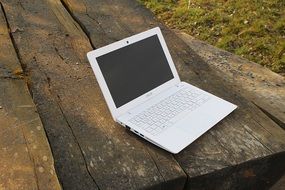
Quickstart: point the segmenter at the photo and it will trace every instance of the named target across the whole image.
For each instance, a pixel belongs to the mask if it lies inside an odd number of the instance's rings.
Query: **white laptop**
[[[87,56],[94,72],[110,111],[114,120],[138,135],[152,143],[172,153],[178,153],[234,110],[237,106],[185,82],[180,81],[178,74],[160,29],[157,27],[132,36],[95,50],[88,53]]]

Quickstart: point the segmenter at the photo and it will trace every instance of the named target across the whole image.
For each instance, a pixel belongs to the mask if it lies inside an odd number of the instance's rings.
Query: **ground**
[[[152,10],[157,16],[161,20],[171,28],[179,29],[201,40],[206,41],[211,44],[241,56],[265,66],[276,72],[283,74],[285,73],[285,0],[241,0],[237,1],[233,0],[191,0],[189,5],[187,0],[138,0]]]

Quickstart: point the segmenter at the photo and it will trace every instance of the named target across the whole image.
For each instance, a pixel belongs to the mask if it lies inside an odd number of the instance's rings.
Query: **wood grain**
[[[176,31],[181,38],[204,60],[215,70],[221,75],[222,75],[225,81],[234,88],[238,88],[238,92],[251,101],[259,107],[274,120],[278,124],[285,129],[285,80],[283,76],[277,74],[262,66],[237,56],[231,53],[217,48],[199,40],[195,39],[187,34]]]
[[[28,80],[31,92],[47,134],[55,161],[56,172],[64,189],[208,189],[251,189],[255,187],[266,188],[279,178],[285,170],[285,150],[285,132],[277,124],[255,105],[242,94],[237,87],[228,82],[235,80],[229,76],[222,75],[220,71],[204,60],[173,32],[157,21],[152,13],[135,1],[129,0],[31,0],[25,1],[9,0],[2,0],[11,31],[11,36]],[[98,48],[144,30],[160,25],[181,79],[237,104],[239,108],[179,154],[174,156],[154,146],[117,125],[112,119],[90,66],[86,58],[86,53],[94,48]],[[238,186],[241,181],[243,185]]]
[[[284,175],[279,179],[281,180],[277,180],[279,181],[271,187],[270,190],[281,190],[285,189],[285,175]]]
[[[56,29],[61,27],[56,25],[57,19],[50,10],[46,9],[47,5],[42,2],[36,1],[25,2],[13,1],[7,1],[2,3],[7,15],[7,19],[11,28],[22,28],[22,31],[15,31],[12,35],[22,63],[25,68],[25,72],[28,76],[27,78],[32,94],[34,100],[46,131],[52,150],[55,162],[56,171],[63,188],[70,189],[96,189],[97,187],[87,170],[85,161],[79,146],[65,118],[57,101],[58,97],[52,94],[50,83],[50,79],[46,73],[42,71],[42,67],[37,63],[40,62],[48,67],[49,62],[60,64],[66,64],[62,59],[65,55],[59,54],[60,48],[52,44],[59,43],[69,38],[60,28],[58,32]],[[59,36],[57,39],[53,39],[53,36]],[[49,16],[54,19],[48,19]]]
[[[160,189],[183,189],[186,176],[172,155],[154,147],[127,131],[112,120],[92,71],[86,59],[86,53],[92,49],[89,40],[58,1],[28,1],[22,2],[20,7],[18,1],[3,1],[4,7],[7,13],[7,17],[11,27],[20,27],[25,30],[12,34],[18,49],[19,54],[26,68],[25,72],[29,73],[29,82],[33,96],[45,127],[53,152],[57,173],[64,189],[108,189],[141,189],[145,188]]]
[[[21,66],[9,35],[9,29],[5,19],[5,16],[1,5],[0,10],[0,66],[0,148],[1,152],[0,157],[0,189],[47,189],[57,190],[62,189],[57,178],[54,167],[54,161],[45,132],[35,106],[28,90],[25,80],[23,79]]]
[[[1,41],[0,62],[0,78],[13,78],[17,79],[18,78],[22,78],[22,74],[23,74],[22,68],[19,62],[18,61],[17,55],[14,48],[11,40],[9,34],[9,29],[7,25],[5,16],[2,7],[1,2],[0,5],[0,37]],[[20,29],[15,29],[18,30]]]
[[[134,1],[126,0],[121,0],[114,3],[111,1],[99,1],[63,0],[73,16],[87,31],[87,33],[95,47],[99,47],[155,26],[160,26],[162,30],[181,78],[185,81],[200,87],[217,95],[238,105],[239,109],[232,114],[175,157],[188,175],[189,179],[199,176],[214,173],[219,170],[232,166],[236,166],[248,161],[265,157],[272,154],[284,151],[285,145],[285,134],[283,130],[252,103],[241,96],[237,89],[230,86],[221,75],[204,61],[188,46],[171,31],[154,19],[154,15]]]

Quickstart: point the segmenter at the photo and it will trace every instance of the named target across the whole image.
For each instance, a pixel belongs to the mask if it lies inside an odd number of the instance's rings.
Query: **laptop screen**
[[[98,57],[97,56],[97,61],[115,104],[117,108],[127,103],[149,91],[174,78],[171,70],[161,45],[157,35],[155,35],[145,39]]]

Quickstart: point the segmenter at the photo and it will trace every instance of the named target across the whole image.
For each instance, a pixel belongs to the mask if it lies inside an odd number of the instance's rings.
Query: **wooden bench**
[[[24,1],[12,0],[1,0],[8,25],[0,24],[1,28],[8,27],[16,54],[23,68],[23,72],[43,125],[52,151],[57,175],[63,189],[211,189],[268,189],[285,172],[285,149],[284,112],[284,78],[262,68],[251,71],[256,65],[214,48],[210,51],[203,52],[203,45],[200,41],[200,48],[184,36],[182,41],[175,33],[156,20],[152,13],[134,0],[28,0]],[[113,121],[104,100],[91,68],[86,58],[86,52],[145,30],[160,25],[181,79],[237,104],[239,108],[179,154],[173,155],[154,146],[126,130]],[[243,75],[239,77],[218,66],[221,59],[229,66],[232,58],[243,68],[248,67],[249,77]],[[261,69],[265,86],[260,82],[256,89],[265,89],[254,93],[243,81],[256,84],[255,78]],[[266,99],[266,92],[270,93],[270,100]]]

